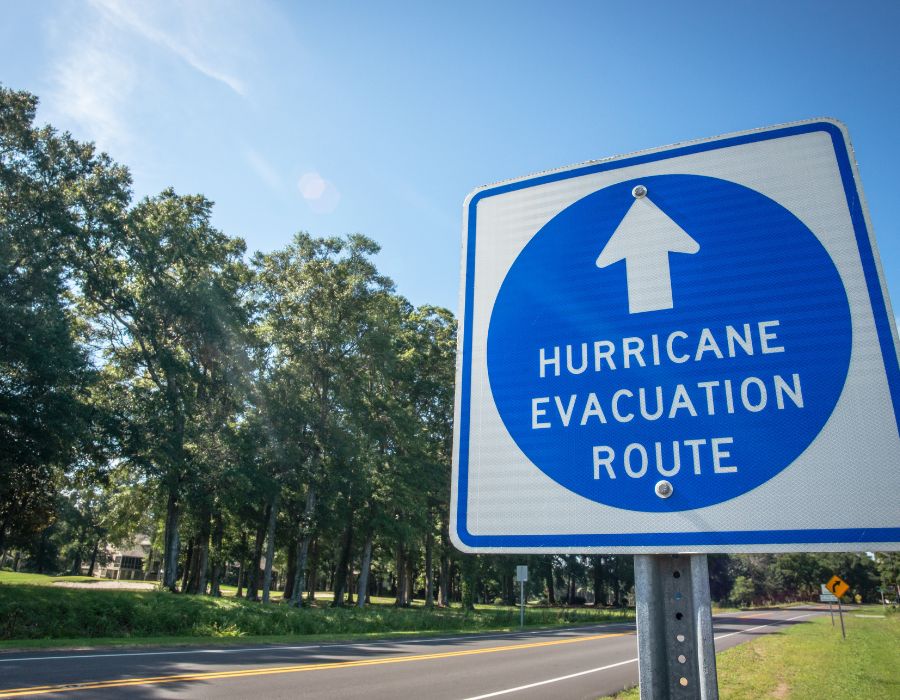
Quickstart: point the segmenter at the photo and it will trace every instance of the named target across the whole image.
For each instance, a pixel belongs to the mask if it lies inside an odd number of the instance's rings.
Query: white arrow
[[[635,200],[596,260],[596,265],[602,269],[621,260],[625,260],[630,314],[673,308],[672,288],[668,253],[682,253],[693,254],[699,251],[699,244],[646,196],[646,188],[638,186],[633,189]]]

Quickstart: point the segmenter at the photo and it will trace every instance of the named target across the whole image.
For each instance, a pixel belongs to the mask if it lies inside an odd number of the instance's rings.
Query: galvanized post
[[[841,624],[842,638],[846,640],[846,636],[844,622],[842,607],[842,603],[840,598],[838,598],[838,604],[840,623]]]
[[[525,611],[525,595],[524,590],[525,582],[520,579],[520,627],[524,628],[525,620],[524,621]]]
[[[635,555],[634,560],[641,700],[718,700],[718,692],[707,561],[706,555]]]

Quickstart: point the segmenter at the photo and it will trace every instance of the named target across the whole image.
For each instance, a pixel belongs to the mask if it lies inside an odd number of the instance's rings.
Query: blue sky
[[[51,1],[24,4],[6,0],[0,25],[0,82],[36,93],[42,100],[39,118],[96,143],[132,170],[138,197],[172,186],[181,192],[201,192],[216,202],[214,222],[227,233],[245,238],[251,250],[275,250],[301,229],[319,235],[365,232],[383,246],[378,265],[415,304],[435,303],[457,310],[461,208],[465,195],[476,186],[537,171],[681,141],[818,116],[838,117],[849,126],[892,297],[900,298],[899,196],[900,124],[900,2],[629,2],[352,3]]]

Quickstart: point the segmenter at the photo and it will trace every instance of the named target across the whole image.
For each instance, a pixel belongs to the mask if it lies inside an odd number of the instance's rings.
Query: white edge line
[[[482,700],[537,687],[611,669],[632,663],[637,662],[639,658],[634,658],[604,666],[533,683],[477,696],[469,697],[464,700]],[[735,635],[747,633],[770,626],[803,618],[814,614],[813,612],[777,621],[739,631],[718,636],[713,639],[718,640]]]
[[[716,641],[737,635],[749,633],[756,630],[786,622],[788,622],[810,616],[816,613],[813,612],[779,620],[754,627],[725,634],[714,637],[714,641]]]
[[[608,665],[571,674],[541,681],[530,684],[502,690],[482,695],[466,698],[466,700],[481,700],[519,691],[533,688],[573,678],[614,668],[628,664],[637,662],[639,658],[635,657],[634,658]]]

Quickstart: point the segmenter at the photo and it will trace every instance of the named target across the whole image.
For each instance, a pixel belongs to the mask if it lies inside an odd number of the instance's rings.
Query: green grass
[[[819,617],[776,633],[763,636],[717,655],[717,663],[720,695],[723,700],[757,700],[761,698],[780,698],[788,700],[819,700],[826,698],[881,700],[896,700],[900,695],[900,614],[890,613],[884,618],[859,618],[858,614],[883,615],[882,606],[868,606],[844,612],[847,640],[841,638],[839,623],[833,628],[829,617]],[[639,694],[636,688],[611,696],[619,700],[638,700]]]
[[[210,640],[285,641],[300,638],[340,639],[395,633],[447,633],[510,629],[518,627],[518,609],[510,606],[482,606],[468,614],[458,607],[446,609],[418,607],[399,609],[381,603],[364,608],[328,608],[325,600],[318,606],[297,610],[278,602],[265,606],[232,597],[217,598],[181,595],[157,591],[76,589],[41,585],[0,585],[0,648],[32,646],[63,646],[108,643],[112,640],[134,643],[206,642]],[[526,611],[526,625],[531,627],[582,624],[633,619],[632,612],[584,608],[533,608]]]
[[[4,584],[23,585],[51,585],[55,582],[86,582],[91,583],[105,580],[105,579],[83,576],[51,576],[38,574],[15,572],[7,570],[0,570],[0,585]]]

